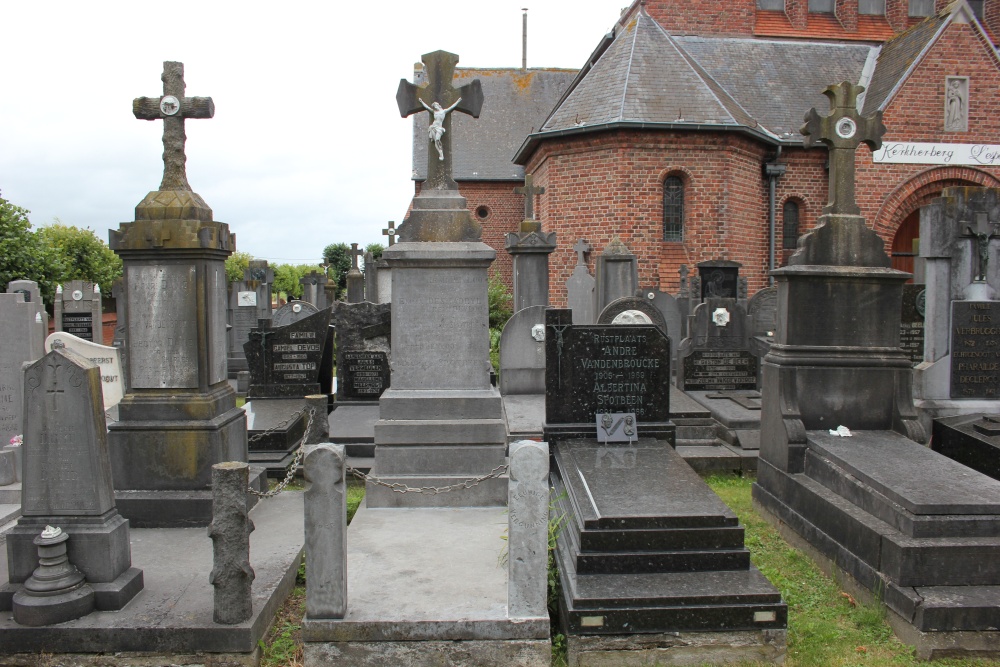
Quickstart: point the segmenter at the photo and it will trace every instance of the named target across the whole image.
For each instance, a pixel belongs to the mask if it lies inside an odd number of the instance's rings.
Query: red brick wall
[[[647,0],[646,7],[647,13],[669,32],[673,33],[749,35],[753,33],[756,11],[756,0],[726,0],[722,2],[715,0]]]

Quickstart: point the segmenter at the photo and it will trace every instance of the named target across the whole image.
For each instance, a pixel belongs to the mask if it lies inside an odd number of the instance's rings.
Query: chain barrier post
[[[213,619],[216,623],[232,625],[244,622],[252,616],[252,600],[251,589],[255,574],[249,562],[250,534],[255,528],[248,515],[245,490],[249,486],[249,467],[248,463],[232,461],[212,465],[213,520],[207,532],[213,543],[213,567],[209,580],[214,589],[214,610]]]
[[[339,619],[345,616],[347,608],[347,576],[346,521],[347,499],[345,475],[346,454],[344,445],[322,444],[304,446],[304,477],[311,484],[304,494],[304,514],[306,570],[306,617],[312,619]]]

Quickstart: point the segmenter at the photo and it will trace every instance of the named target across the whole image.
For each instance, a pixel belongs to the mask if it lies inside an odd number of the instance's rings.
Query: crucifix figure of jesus
[[[452,175],[451,124],[452,116],[451,111],[458,111],[478,118],[482,107],[483,97],[481,85],[478,79],[457,88],[453,85],[454,71],[459,59],[456,55],[441,50],[421,56],[425,67],[425,83],[419,87],[401,78],[396,97],[398,108],[403,118],[417,112],[428,111],[433,116],[428,128],[428,149],[427,178],[422,189],[445,190],[458,190]],[[431,143],[439,154],[436,160],[431,153]]]
[[[987,214],[982,212],[975,215],[975,225],[966,221],[965,236],[974,238],[977,262],[977,271],[974,281],[979,282],[985,282],[989,258],[989,251],[990,239],[996,236],[996,225],[990,223]]]
[[[829,167],[828,204],[823,210],[823,214],[838,214],[859,215],[860,211],[855,198],[855,152],[860,143],[866,143],[873,152],[881,147],[881,139],[886,130],[882,120],[882,111],[877,111],[867,116],[861,116],[857,109],[857,96],[866,89],[846,81],[829,87],[823,93],[830,101],[830,115],[820,116],[814,107],[805,115],[805,122],[800,131],[804,138],[804,146],[809,149],[817,141],[827,145],[829,152]]]
[[[184,97],[185,88],[183,63],[167,61],[163,63],[164,69],[161,79],[163,83],[163,95],[159,97],[141,97],[133,99],[133,112],[136,119],[153,120],[163,120],[163,151],[164,172],[160,187],[161,191],[181,190],[192,191],[186,177],[186,164],[184,120],[188,118],[204,119],[214,117],[214,103],[211,97]]]

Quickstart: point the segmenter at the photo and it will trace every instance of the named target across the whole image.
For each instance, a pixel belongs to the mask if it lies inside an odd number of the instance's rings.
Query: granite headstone
[[[534,305],[516,312],[507,322],[501,335],[499,354],[500,368],[499,387],[501,395],[526,394],[543,394],[545,390],[545,340],[546,336],[545,317],[546,306]]]
[[[909,356],[914,366],[922,363],[924,359],[926,287],[923,284],[905,284],[903,288],[902,305],[900,329],[900,346]]]
[[[40,330],[43,325],[35,304],[24,300],[24,293],[0,293],[0,340],[4,341],[0,347],[0,446],[6,446],[12,437],[22,434],[23,401],[23,387],[22,364],[40,358],[44,353],[44,333]]]
[[[376,402],[390,384],[391,336],[391,308],[389,304],[377,304],[369,302],[353,303],[335,302],[332,307],[331,321],[335,330],[337,369],[337,402]]]
[[[330,309],[326,309],[285,326],[271,326],[272,321],[260,320],[258,328],[251,330],[248,341],[244,347],[251,377],[248,398],[298,398],[321,393],[319,378],[330,323]]]
[[[101,305],[101,295],[99,285],[88,281],[74,280],[57,287],[54,307],[55,331],[65,331],[83,339],[103,344]]]
[[[686,390],[712,390],[757,389],[759,384],[758,375],[759,360],[750,349],[749,328],[744,306],[735,299],[725,298],[709,298],[697,306],[689,324],[690,336],[682,341],[678,349],[679,369],[677,383],[679,388]]]
[[[591,246],[581,239],[572,247],[577,256],[577,262],[572,274],[566,283],[567,297],[567,305],[573,311],[573,324],[592,324],[596,322],[596,280],[588,271],[585,255],[593,250]]]
[[[596,268],[596,312],[600,312],[609,304],[619,298],[633,296],[638,288],[638,258],[616,235],[597,259]]]

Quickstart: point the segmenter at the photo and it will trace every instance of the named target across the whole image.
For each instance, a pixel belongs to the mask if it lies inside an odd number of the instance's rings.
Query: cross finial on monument
[[[975,224],[965,221],[965,236],[974,238],[977,260],[977,273],[974,281],[979,282],[985,282],[989,256],[989,240],[997,236],[996,224],[989,223],[988,213],[978,212],[975,216]]]
[[[515,193],[524,195],[524,220],[534,220],[533,204],[535,195],[545,194],[545,187],[537,187],[533,185],[533,176],[527,173],[524,180],[525,184],[523,187],[515,187],[514,190]]]
[[[882,120],[882,111],[877,111],[867,116],[861,116],[857,109],[857,96],[866,89],[846,81],[828,88],[822,93],[830,99],[830,115],[820,116],[814,107],[805,115],[805,123],[800,131],[804,138],[804,144],[807,149],[817,141],[826,144],[829,150],[829,185],[828,204],[823,210],[823,214],[839,214],[860,215],[860,210],[855,199],[855,153],[859,144],[865,143],[874,151],[881,147],[881,138],[886,130]]]
[[[577,254],[577,265],[581,266],[586,264],[585,254],[590,252],[592,248],[585,240],[580,239],[574,244],[573,249]]]
[[[358,262],[359,257],[362,257],[366,251],[360,250],[357,243],[352,243],[350,252],[352,264],[352,269],[360,271],[360,268]]]
[[[396,97],[397,103],[402,118],[426,110],[431,114],[428,130],[428,152],[427,179],[422,189],[457,190],[457,185],[452,178],[451,117],[448,112],[455,110],[478,118],[483,102],[482,89],[478,78],[456,89],[452,84],[455,68],[459,60],[457,55],[443,51],[437,51],[421,56],[425,67],[425,84],[419,87],[401,78]]]
[[[390,247],[395,244],[395,239],[397,232],[394,221],[389,221],[388,226],[382,230],[382,234],[388,237],[388,244]]]
[[[163,65],[165,70],[161,76],[163,83],[163,95],[157,98],[143,97],[133,99],[133,112],[136,119],[164,120],[163,139],[164,150],[163,154],[164,172],[160,187],[161,191],[183,190],[192,191],[186,177],[185,133],[184,118],[212,118],[214,114],[214,103],[211,97],[184,97],[185,85],[183,77],[183,63],[166,61]]]

